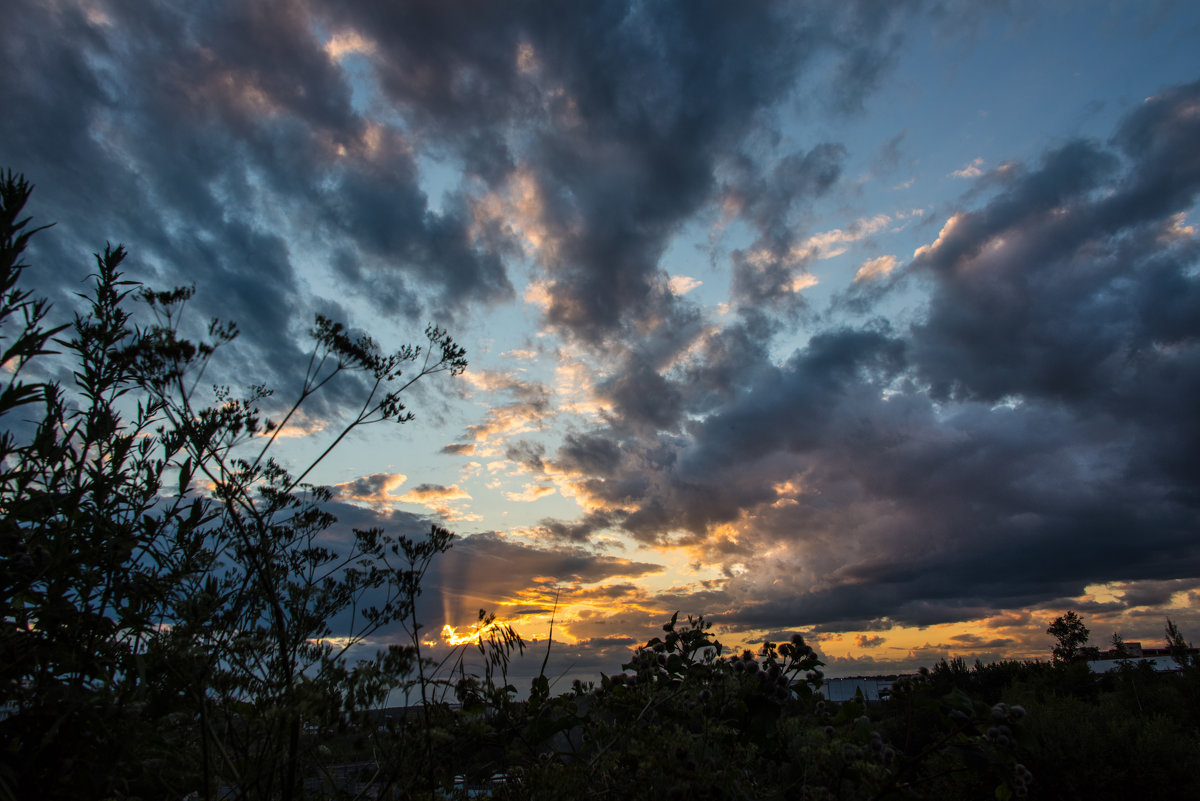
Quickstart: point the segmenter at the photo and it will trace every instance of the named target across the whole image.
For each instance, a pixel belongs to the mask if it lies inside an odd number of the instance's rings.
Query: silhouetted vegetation
[[[189,289],[157,293],[123,279],[121,247],[99,253],[85,307],[70,324],[51,324],[49,303],[22,287],[23,254],[34,229],[20,216],[31,186],[11,173],[0,177],[0,420],[0,653],[0,796],[7,798],[447,798],[469,793],[500,799],[656,799],[1117,798],[1140,786],[1180,797],[1200,797],[1200,669],[1178,628],[1168,620],[1165,641],[1181,670],[1165,675],[1131,659],[1111,673],[1096,677],[1084,662],[1088,630],[1073,611],[1052,622],[1053,660],[969,665],[955,658],[897,681],[887,700],[831,702],[822,693],[822,663],[801,636],[729,655],[703,618],[671,619],[615,673],[555,695],[543,671],[523,701],[507,676],[509,655],[525,646],[513,631],[481,613],[480,672],[468,673],[462,647],[448,664],[433,665],[422,653],[416,604],[427,569],[451,544],[452,534],[435,526],[426,538],[393,537],[375,528],[330,540],[329,490],[303,483],[316,462],[294,474],[270,456],[278,433],[312,397],[346,374],[358,376],[361,404],[332,442],[359,426],[412,419],[399,397],[415,380],[465,368],[464,354],[443,331],[430,327],[425,344],[385,354],[369,339],[319,317],[312,331],[317,345],[296,399],[276,422],[262,416],[270,390],[199,389],[205,368],[237,328],[215,320],[202,343],[181,336]],[[352,662],[351,649],[385,625],[401,625],[411,642]],[[400,688],[422,699],[414,708],[385,710],[387,699]],[[136,326],[130,303],[143,301],[154,322]]]
[[[390,536],[378,529],[354,530],[337,542],[324,537],[335,521],[325,509],[331,492],[303,481],[329,450],[294,476],[270,455],[279,434],[314,396],[351,375],[361,400],[332,435],[333,446],[360,426],[411,419],[400,398],[413,383],[436,373],[464,370],[464,352],[440,329],[428,327],[425,344],[385,353],[368,337],[352,335],[340,324],[318,317],[311,332],[317,346],[301,378],[298,398],[273,422],[259,412],[271,390],[253,385],[243,395],[221,385],[205,391],[201,380],[214,354],[238,335],[234,324],[213,320],[202,342],[181,336],[189,289],[155,292],[122,277],[123,247],[98,253],[85,306],[70,324],[49,325],[50,304],[22,287],[24,252],[35,230],[20,215],[32,189],[21,176],[0,175],[0,331],[4,372],[0,389],[0,535],[2,616],[0,794],[17,798],[182,797],[294,798],[321,765],[325,741],[350,726],[371,726],[364,714],[415,675],[423,694],[429,687],[416,635],[415,604],[430,561],[449,547],[452,534],[435,526],[424,540]],[[352,665],[346,654],[380,627],[393,623],[409,628],[413,641]],[[430,761],[434,742],[427,736],[389,740],[388,751]],[[131,305],[144,302],[150,322],[135,325]]]

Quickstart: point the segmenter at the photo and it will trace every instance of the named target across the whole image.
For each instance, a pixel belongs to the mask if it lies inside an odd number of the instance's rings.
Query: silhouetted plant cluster
[[[154,292],[122,277],[123,247],[96,254],[91,288],[72,324],[50,325],[50,303],[22,287],[25,249],[36,230],[21,214],[32,188],[21,175],[0,173],[0,655],[0,797],[13,798],[297,798],[334,756],[326,743],[351,727],[370,734],[373,747],[409,761],[432,761],[432,717],[401,730],[376,727],[367,713],[414,678],[423,696],[435,683],[419,650],[415,606],[425,572],[453,535],[435,526],[427,538],[393,537],[378,529],[356,530],[338,541],[330,538],[329,490],[303,480],[353,430],[378,422],[411,420],[400,397],[414,382],[438,373],[462,373],[465,353],[439,328],[426,329],[426,344],[384,354],[373,340],[319,317],[312,332],[316,343],[296,400],[273,422],[259,409],[272,395],[264,385],[242,393],[201,384],[213,355],[237,336],[236,326],[213,320],[200,343],[179,334],[191,288]],[[279,435],[311,398],[345,375],[354,375],[362,402],[344,418],[325,451],[295,475],[271,456]],[[412,642],[351,663],[350,652],[380,628],[394,623],[409,628]],[[376,761],[375,792],[403,786],[413,771],[380,772]],[[136,324],[132,304],[140,300],[149,310],[148,322]]]
[[[329,491],[304,479],[353,429],[379,422],[412,420],[400,397],[416,380],[465,369],[464,352],[439,328],[426,329],[427,343],[384,354],[373,340],[320,317],[311,331],[316,343],[296,399],[275,422],[260,410],[273,396],[263,385],[242,394],[200,382],[215,353],[237,336],[236,326],[215,320],[200,343],[179,334],[191,288],[156,293],[122,277],[123,248],[105,248],[73,324],[51,325],[49,304],[21,286],[23,252],[36,229],[19,216],[32,188],[20,176],[0,175],[0,658],[0,799],[50,798],[705,799],[1117,798],[1142,785],[1200,798],[1200,667],[1178,627],[1168,620],[1165,641],[1181,671],[1165,676],[1129,658],[1114,672],[1097,677],[1087,667],[1089,630],[1073,611],[1052,622],[1053,660],[986,664],[949,660],[897,680],[885,701],[828,699],[819,657],[801,635],[728,654],[704,617],[672,618],[615,673],[556,694],[545,674],[549,650],[525,700],[509,679],[510,658],[526,647],[514,631],[481,609],[474,640],[435,664],[423,652],[417,600],[431,563],[452,546],[453,534],[435,525],[426,537],[391,536],[379,529],[357,530],[340,542],[330,537]],[[344,374],[357,376],[361,396],[320,456],[294,474],[271,456],[277,438],[310,399]],[[386,625],[404,630],[408,641],[361,660],[354,649]],[[387,707],[400,691],[420,701],[411,707]],[[134,323],[133,301],[144,302],[151,321]]]
[[[931,693],[927,675],[902,682],[887,705],[858,699],[837,703],[818,692],[824,681],[818,657],[798,633],[785,643],[764,642],[759,649],[726,656],[705,619],[689,617],[685,626],[675,615],[664,627],[664,636],[650,639],[615,676],[602,676],[598,686],[577,683],[571,691],[554,698],[534,691],[517,740],[534,747],[505,767],[506,782],[492,791],[494,798],[710,798],[714,799],[952,797],[955,789],[991,796],[999,788],[1015,794],[1029,783],[1029,770],[1016,759],[1023,710],[986,704],[960,692],[946,699]]]

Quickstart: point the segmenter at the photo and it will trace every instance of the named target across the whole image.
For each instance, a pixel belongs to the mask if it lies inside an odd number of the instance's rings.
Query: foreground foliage
[[[123,249],[108,247],[96,256],[91,288],[72,324],[50,325],[50,304],[23,287],[24,252],[35,230],[20,215],[32,189],[23,177],[0,174],[0,411],[0,703],[0,795],[18,798],[181,797],[294,798],[322,763],[321,741],[354,724],[423,667],[416,641],[352,664],[347,653],[381,627],[396,623],[415,629],[415,603],[431,560],[450,546],[451,534],[435,526],[427,538],[393,537],[375,528],[333,537],[328,491],[303,480],[351,430],[383,421],[408,422],[401,394],[423,377],[465,369],[464,352],[441,330],[429,327],[425,344],[386,354],[367,336],[353,336],[340,324],[318,317],[312,332],[316,345],[294,401],[274,423],[259,412],[272,393],[260,385],[241,395],[226,387],[203,388],[201,380],[215,351],[236,338],[236,326],[213,320],[202,342],[181,335],[190,288],[158,293],[122,278]],[[278,436],[312,398],[339,381],[360,398],[324,453],[294,476],[270,455]],[[145,325],[135,324],[131,302],[142,301],[150,312]],[[429,738],[414,747],[429,758]]]
[[[821,692],[820,662],[798,634],[785,644],[765,643],[755,652],[726,655],[703,618],[666,623],[663,635],[641,646],[621,672],[552,696],[542,677],[535,680],[527,703],[499,692],[488,702],[466,694],[460,710],[445,709],[439,731],[452,758],[440,780],[449,795],[455,773],[477,788],[475,796],[501,799],[654,798],[767,799],[1124,798],[1135,786],[1164,786],[1180,798],[1200,795],[1200,778],[1193,769],[1200,749],[1200,670],[1181,655],[1182,671],[1163,674],[1135,661],[1110,674],[1094,675],[1085,662],[1004,662],[969,666],[957,658],[898,680],[887,700],[830,702]]]

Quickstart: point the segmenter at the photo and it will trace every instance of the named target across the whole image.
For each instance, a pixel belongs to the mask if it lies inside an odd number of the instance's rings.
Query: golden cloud
[[[407,492],[398,499],[404,502],[430,506],[434,503],[442,503],[452,500],[470,499],[471,497],[468,493],[457,485],[449,485],[421,484]]]
[[[506,492],[505,495],[510,501],[517,502],[532,502],[555,493],[555,488],[544,484],[538,484],[530,483],[525,485],[521,492]]]
[[[365,503],[377,508],[403,500],[399,497],[394,495],[393,491],[398,488],[407,480],[407,475],[400,473],[375,473],[352,481],[334,485],[332,488],[335,498],[354,503]]]

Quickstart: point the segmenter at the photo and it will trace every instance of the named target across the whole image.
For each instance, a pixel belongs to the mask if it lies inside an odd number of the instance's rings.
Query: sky
[[[1073,608],[1103,646],[1113,634],[1159,646],[1167,617],[1200,641],[1200,54],[1200,5],[1190,2],[422,2],[10,0],[0,14],[0,167],[22,172],[37,187],[27,211],[54,225],[31,248],[35,284],[65,316],[105,241],[128,247],[127,276],[160,288],[194,283],[193,315],[236,321],[242,334],[213,370],[230,384],[268,383],[290,399],[313,346],[306,334],[318,312],[370,333],[387,347],[420,342],[427,322],[443,326],[468,353],[465,375],[427,377],[406,396],[414,421],[357,430],[311,476],[334,489],[335,543],[354,525],[413,535],[437,522],[459,535],[427,577],[421,610],[432,654],[445,652],[444,625],[463,633],[485,607],[534,645],[536,674],[553,614],[552,673],[569,677],[611,673],[674,612],[706,616],[729,647],[803,632],[836,676],[911,670],[942,658],[1047,658],[1049,620]],[[315,400],[281,443],[280,459],[301,468],[333,439],[361,388],[349,383]]]

